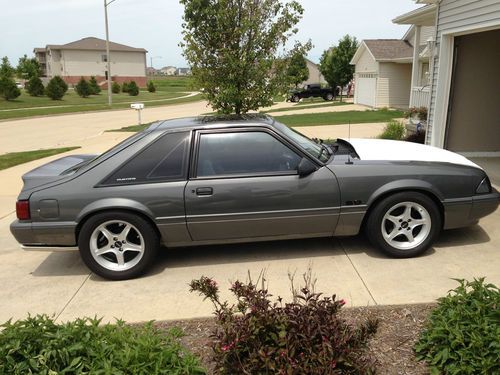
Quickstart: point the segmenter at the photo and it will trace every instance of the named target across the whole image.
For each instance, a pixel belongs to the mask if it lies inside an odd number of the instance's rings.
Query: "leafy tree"
[[[139,88],[135,81],[131,81],[128,85],[128,92],[130,96],[137,96],[139,93]]]
[[[0,66],[0,96],[7,100],[11,100],[17,98],[21,93],[15,82],[13,78],[15,70],[12,67],[7,57],[3,57]]]
[[[82,77],[81,78],[75,87],[75,90],[77,94],[81,97],[85,98],[91,95],[92,93],[92,89],[90,84]]]
[[[297,88],[299,84],[305,81],[309,78],[309,68],[308,70],[306,59],[304,55],[300,53],[297,53],[291,56],[287,72],[287,75],[291,83]]]
[[[346,35],[341,39],[339,41],[338,46],[332,47],[324,52],[321,58],[320,65],[320,70],[323,75],[332,88],[335,88],[338,84],[341,88],[341,94],[344,87],[352,80],[354,72],[354,66],[349,63],[351,61],[358,47],[358,42],[356,38]]]
[[[64,96],[68,89],[68,86],[60,76],[54,76],[49,82],[46,88],[46,92],[47,96],[51,98],[53,100],[60,100]]]
[[[117,82],[113,82],[112,85],[112,92],[116,94],[120,93],[121,89],[121,87]]]
[[[303,7],[295,0],[285,2],[278,0],[179,0],[185,6],[183,30],[183,53],[190,65],[196,86],[203,88],[203,93],[213,108],[220,113],[228,114],[233,113],[240,114],[273,104],[273,97],[285,91],[288,85],[286,74],[290,57],[300,50],[304,53],[310,48],[310,44],[302,45],[298,43],[287,53],[284,47],[290,37],[297,33],[296,26],[303,14]]]
[[[44,93],[44,88],[43,84],[41,80],[38,76],[32,76],[28,82],[26,86],[26,89],[28,93],[32,96],[42,96]]]
[[[90,94],[93,95],[98,95],[101,91],[101,89],[96,80],[95,76],[91,76],[89,82],[88,82],[90,89]]]
[[[129,89],[129,83],[127,82],[123,82],[122,87],[122,92],[124,93],[128,93]]]
[[[148,91],[152,93],[156,92],[156,88],[152,80],[151,79],[148,83],[147,87]]]
[[[20,58],[17,66],[16,71],[18,77],[23,78],[29,80],[33,77],[40,77],[41,68],[39,62],[34,58],[28,58],[26,54]]]

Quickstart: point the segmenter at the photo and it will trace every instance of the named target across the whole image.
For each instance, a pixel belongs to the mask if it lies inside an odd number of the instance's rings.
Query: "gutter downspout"
[[[435,67],[435,59],[437,55],[436,47],[437,47],[438,28],[438,24],[440,7],[441,0],[435,2],[436,6],[435,25],[435,31],[433,39],[434,39],[432,48],[430,51],[431,54],[430,59],[430,64],[429,68],[431,73],[430,78],[430,82],[428,106],[428,114],[425,144],[430,145],[431,143],[431,137],[432,131],[429,131],[433,126],[431,121],[433,113],[434,108],[431,108],[434,87]]]

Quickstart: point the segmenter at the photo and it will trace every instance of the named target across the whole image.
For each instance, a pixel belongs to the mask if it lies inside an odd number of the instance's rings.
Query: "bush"
[[[124,93],[128,93],[129,89],[129,83],[127,82],[123,82],[122,87],[122,92]]]
[[[405,141],[416,143],[425,144],[426,132],[424,131],[419,131],[408,135],[405,139]]]
[[[101,92],[101,88],[98,84],[96,80],[95,76],[91,76],[89,82],[88,81],[90,88],[90,94],[93,95],[97,95]]]
[[[44,95],[43,94],[45,89],[41,80],[38,76],[35,76],[31,77],[26,86],[26,87],[27,92],[32,96],[36,96],[35,97]]]
[[[117,82],[113,82],[112,85],[112,92],[116,94],[119,94],[121,90],[121,87]]]
[[[53,100],[60,100],[64,96],[68,89],[68,86],[64,80],[59,76],[54,76],[49,82],[47,86],[45,91],[48,97],[49,97]]]
[[[376,330],[377,322],[370,320],[358,327],[351,326],[339,317],[339,311],[346,302],[336,300],[336,296],[326,297],[314,292],[309,278],[305,276],[306,286],[296,292],[294,302],[283,304],[280,297],[277,302],[271,302],[269,293],[263,286],[259,288],[250,281],[246,283],[236,281],[229,290],[237,297],[237,304],[232,306],[225,302],[220,302],[218,284],[212,279],[206,277],[190,282],[191,291],[197,291],[214,304],[217,326],[213,335],[213,358],[218,373],[227,374],[366,374],[372,373],[374,362],[365,357],[364,348],[368,339]]]
[[[13,79],[3,76],[5,77],[0,77],[0,96],[4,98],[6,100],[12,100],[20,96],[21,95],[21,91],[20,90],[16,85],[15,81]]]
[[[175,328],[164,334],[155,328],[151,322],[142,326],[129,326],[120,321],[115,324],[99,325],[101,320],[85,318],[62,324],[57,324],[49,317],[42,315],[11,323],[10,321],[1,326],[0,337],[0,374],[142,374],[200,374],[205,372],[199,367],[198,360],[179,344],[180,330]]]
[[[428,114],[428,110],[427,107],[413,107],[404,113],[404,117],[406,118],[410,118],[411,117],[416,116],[422,121],[427,121]]]
[[[156,88],[153,82],[153,81],[149,80],[151,81],[148,82],[147,89],[150,93],[152,93],[156,92]]]
[[[91,88],[89,83],[82,77],[81,78],[75,87],[75,90],[77,94],[81,97],[85,98],[91,95]]]
[[[430,368],[432,374],[500,374],[500,362],[498,358],[500,351],[500,321],[499,317],[500,297],[500,289],[494,285],[484,283],[484,277],[470,282],[462,280],[457,280],[460,285],[445,297],[438,300],[438,306],[430,315],[427,325],[415,347],[418,359],[426,361]]]
[[[388,123],[384,129],[383,133],[378,137],[382,139],[397,140],[402,140],[404,136],[405,132],[405,127],[403,123],[396,121],[393,120]]]
[[[130,96],[137,96],[139,93],[139,88],[137,85],[135,81],[131,81],[128,85],[128,92]]]

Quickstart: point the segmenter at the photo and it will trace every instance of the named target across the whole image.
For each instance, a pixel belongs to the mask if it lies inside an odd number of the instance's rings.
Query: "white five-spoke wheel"
[[[82,259],[93,272],[105,278],[116,280],[127,279],[139,276],[152,262],[159,247],[159,238],[151,224],[140,216],[126,212],[112,211],[98,214],[88,219],[82,227],[79,237],[79,246]]]
[[[365,228],[367,234],[371,242],[383,251],[392,256],[399,257],[411,257],[421,254],[429,248],[440,232],[442,223],[441,215],[437,206],[432,199],[422,193],[414,192],[401,192],[389,196],[379,202],[370,213]]]

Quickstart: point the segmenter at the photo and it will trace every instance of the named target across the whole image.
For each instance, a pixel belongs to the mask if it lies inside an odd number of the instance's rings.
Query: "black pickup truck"
[[[331,88],[329,87],[322,88],[320,84],[308,84],[303,89],[291,91],[288,96],[287,101],[298,102],[304,98],[317,97],[321,97],[325,100],[329,101],[334,100],[337,93]]]

